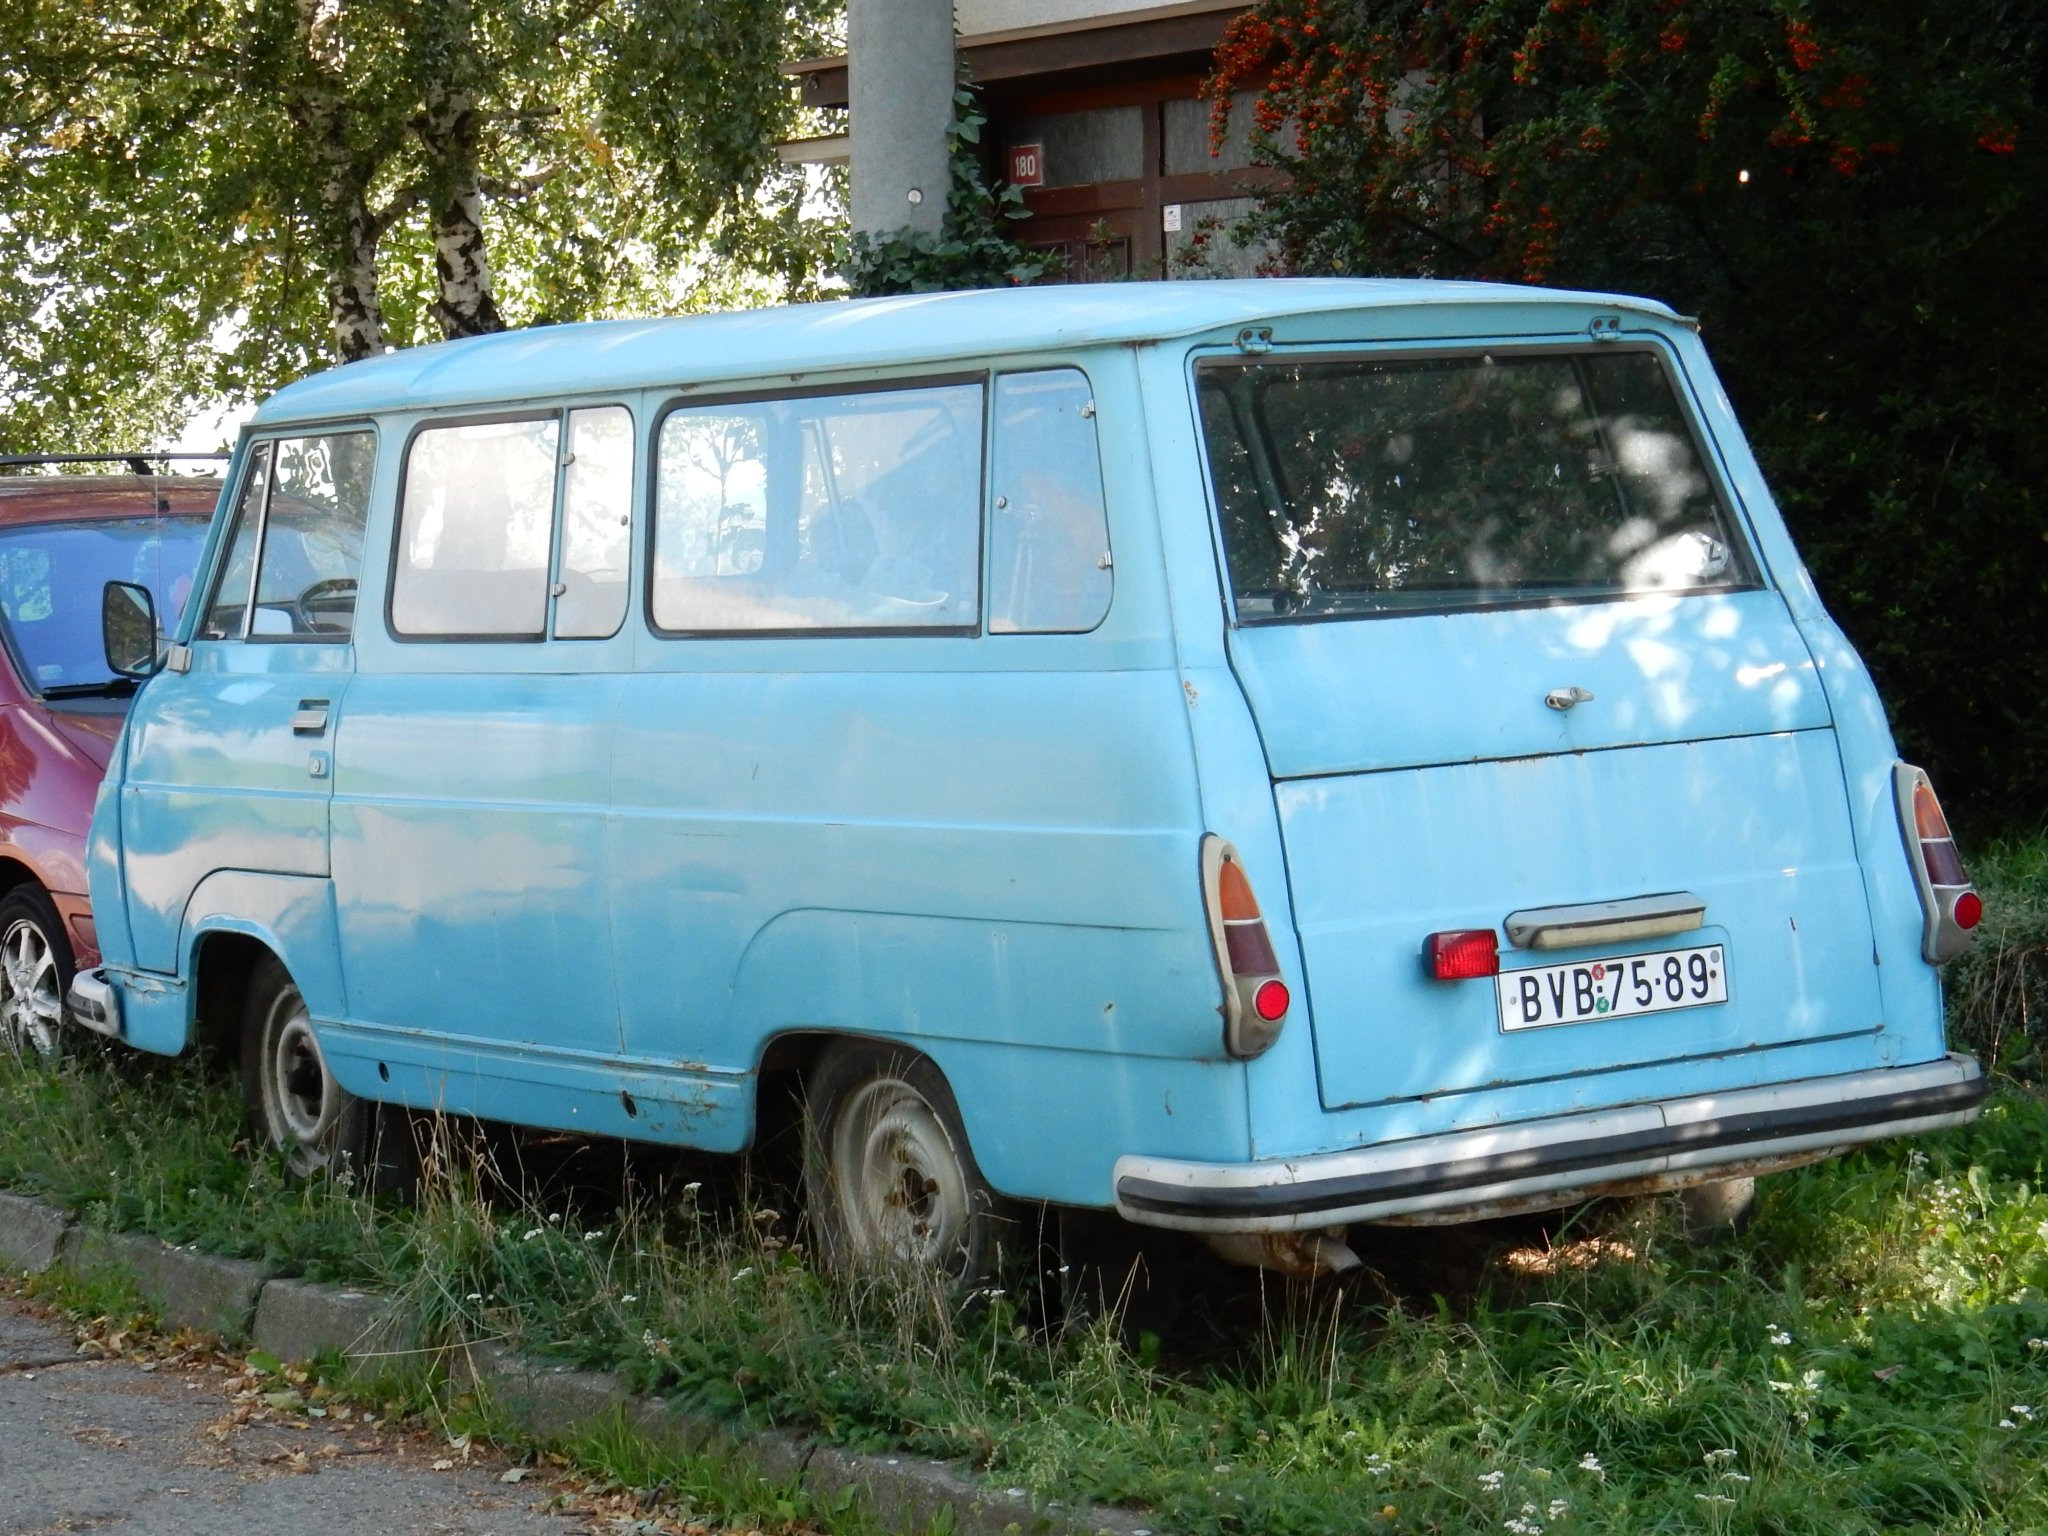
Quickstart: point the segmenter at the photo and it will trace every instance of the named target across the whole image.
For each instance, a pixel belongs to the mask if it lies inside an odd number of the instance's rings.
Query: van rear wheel
[[[303,997],[287,971],[275,958],[266,956],[253,970],[246,999],[241,1042],[241,1074],[245,1100],[254,1129],[266,1148],[282,1152],[292,1176],[360,1174],[368,1148],[372,1107],[347,1092],[332,1076],[317,1040]]]
[[[827,1265],[836,1272],[932,1273],[968,1284],[990,1277],[1021,1224],[985,1181],[975,1163],[951,1090],[932,1062],[908,1050],[870,1042],[842,1041],[830,1046],[818,1060],[807,1085],[803,1186],[816,1243]]]

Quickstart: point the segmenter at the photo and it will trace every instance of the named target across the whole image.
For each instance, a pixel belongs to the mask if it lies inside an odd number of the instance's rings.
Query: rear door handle
[[[300,707],[293,716],[291,724],[294,734],[319,736],[325,733],[329,719],[329,701],[321,699],[300,700]]]

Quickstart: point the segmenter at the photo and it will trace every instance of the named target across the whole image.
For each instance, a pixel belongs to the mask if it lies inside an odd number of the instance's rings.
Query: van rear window
[[[1209,362],[1196,373],[1200,413],[1238,619],[1250,622],[1749,587],[1758,579],[1656,353],[1603,348],[1596,352]]]

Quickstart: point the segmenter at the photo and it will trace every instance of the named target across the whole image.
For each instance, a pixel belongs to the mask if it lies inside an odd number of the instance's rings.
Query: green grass
[[[1757,1219],[1744,1236],[1703,1252],[1684,1243],[1667,1203],[1594,1208],[1541,1248],[1529,1223],[1498,1230],[1520,1264],[1470,1264],[1450,1294],[1396,1279],[1314,1290],[1227,1276],[1201,1293],[1208,1316],[1137,1359],[1104,1326],[1061,1339],[1030,1330],[1001,1295],[964,1306],[931,1289],[841,1288],[819,1281],[775,1221],[701,1211],[709,1188],[584,1219],[495,1191],[484,1167],[437,1185],[418,1209],[384,1207],[331,1190],[290,1190],[237,1147],[213,1089],[182,1072],[148,1075],[80,1063],[55,1070],[0,1066],[0,1179],[50,1188],[66,1180],[27,1177],[39,1125],[102,1126],[102,1157],[70,1184],[95,1219],[163,1217],[180,1237],[242,1252],[287,1253],[294,1219],[330,1275],[388,1286],[433,1325],[619,1370],[631,1381],[744,1421],[816,1428],[847,1444],[963,1456],[1040,1495],[1133,1503],[1182,1533],[1423,1531],[2013,1532],[2048,1529],[2048,1253],[2048,1105],[2008,1088],[1976,1128],[1867,1151],[1767,1181]],[[770,1519],[797,1497],[738,1488],[599,1426],[576,1451],[623,1482]]]
[[[1449,1234],[1354,1233],[1373,1273],[1312,1289],[1229,1270],[1200,1281],[1187,1324],[1132,1353],[1107,1325],[1048,1337],[1007,1294],[958,1299],[930,1287],[829,1284],[810,1269],[785,1196],[729,1167],[696,1175],[657,1156],[630,1168],[617,1149],[532,1149],[514,1171],[501,1143],[458,1136],[421,1203],[406,1209],[286,1181],[273,1161],[248,1155],[233,1091],[185,1069],[92,1058],[49,1069],[0,1061],[0,1185],[42,1192],[109,1226],[136,1227],[313,1275],[389,1288],[436,1335],[492,1338],[620,1375],[739,1422],[813,1429],[847,1445],[959,1456],[1041,1496],[1129,1503],[1179,1533],[1517,1532],[1968,1533],[2048,1533],[2048,1103],[2036,1089],[2008,1081],[1976,1127],[1857,1153],[1764,1181],[1756,1220],[1742,1235],[1705,1250],[1686,1244],[1669,1201],[1600,1205],[1548,1227],[1525,1221],[1488,1229],[1493,1252]],[[775,1515],[777,1494],[736,1490],[600,1426],[577,1453],[627,1486],[665,1485],[702,1505]],[[1978,976],[2006,974],[2040,910],[2041,849],[2015,845],[1977,863],[1994,913]],[[2012,1038],[1965,970],[1955,1003]]]

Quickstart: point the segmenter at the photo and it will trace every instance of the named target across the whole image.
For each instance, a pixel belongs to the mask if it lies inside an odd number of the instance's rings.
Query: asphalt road
[[[273,1536],[287,1532],[456,1536],[565,1536],[619,1525],[545,1511],[559,1499],[544,1474],[511,1485],[501,1480],[510,1462],[472,1453],[414,1429],[372,1423],[338,1408],[325,1419],[267,1403],[255,1384],[231,1360],[201,1352],[139,1360],[121,1349],[84,1354],[70,1325],[38,1315],[17,1296],[0,1291],[0,1534],[15,1536],[100,1532],[155,1536]]]

